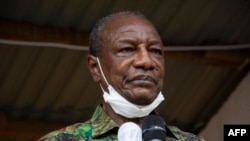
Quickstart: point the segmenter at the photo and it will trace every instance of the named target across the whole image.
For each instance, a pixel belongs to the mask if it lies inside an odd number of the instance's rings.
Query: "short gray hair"
[[[109,15],[104,17],[97,21],[98,22],[94,25],[90,34],[89,45],[89,50],[91,55],[96,56],[99,54],[97,53],[101,51],[103,47],[103,43],[104,39],[102,38],[103,32],[104,32],[106,23],[113,17],[120,15],[134,15],[139,16],[145,19],[147,18],[144,15],[137,11],[122,11],[124,12],[120,12]]]

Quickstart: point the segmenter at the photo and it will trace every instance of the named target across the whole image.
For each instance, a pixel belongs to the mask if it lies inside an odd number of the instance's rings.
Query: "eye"
[[[163,53],[161,49],[153,48],[149,50],[151,51],[150,52],[156,55],[162,56]]]
[[[118,50],[117,55],[119,56],[123,56],[123,57],[127,56],[131,56],[135,51],[135,48],[133,47],[128,46],[130,47],[123,47]]]
[[[122,48],[118,51],[121,53],[129,53],[134,51],[135,50],[131,47],[126,47]]]

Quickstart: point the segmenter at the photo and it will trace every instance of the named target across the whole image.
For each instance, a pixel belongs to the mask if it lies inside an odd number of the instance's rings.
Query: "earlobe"
[[[98,64],[95,56],[89,55],[88,56],[88,60],[87,58],[88,62],[87,61],[88,65],[88,68],[91,74],[93,79],[94,79],[95,82],[100,82],[100,77],[101,79],[100,73],[98,68]]]

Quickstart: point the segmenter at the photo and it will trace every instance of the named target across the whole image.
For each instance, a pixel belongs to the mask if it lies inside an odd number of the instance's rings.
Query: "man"
[[[150,114],[164,99],[161,91],[163,87],[164,69],[164,55],[162,42],[155,28],[144,16],[139,13],[131,12],[121,12],[102,18],[94,27],[90,36],[90,54],[88,57],[88,67],[95,82],[98,82],[103,92],[103,101],[102,105],[98,106],[91,119],[83,123],[78,123],[56,131],[52,132],[40,139],[42,141],[55,141],[68,140],[72,141],[85,140],[95,140],[110,141],[117,140],[117,132],[120,126],[127,122],[133,122],[140,126],[142,125],[144,117]],[[166,140],[180,140],[182,141],[187,140],[198,141],[203,139],[189,133],[182,131],[175,127],[167,127],[168,136]]]

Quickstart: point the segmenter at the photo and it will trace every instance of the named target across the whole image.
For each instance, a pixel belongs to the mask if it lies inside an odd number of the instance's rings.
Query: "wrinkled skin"
[[[162,42],[157,32],[152,24],[147,20],[139,16],[131,15],[117,15],[109,20],[105,27],[105,31],[102,35],[103,47],[101,52],[97,52],[101,67],[108,82],[111,85],[116,89],[116,91],[129,101],[138,105],[148,105],[157,97],[163,86],[164,70],[164,59]],[[88,67],[94,80],[102,85],[105,91],[107,91],[107,85],[102,75],[95,56],[89,55],[88,60]],[[121,125],[126,122],[131,121],[141,125],[144,118],[136,118],[130,119],[117,114],[113,110],[107,102],[103,102],[103,107],[106,112],[117,124]]]
[[[146,105],[151,103],[156,97],[161,90],[163,86],[164,68],[164,63],[163,48],[161,40],[157,32],[150,22],[138,16],[132,15],[119,15],[111,19],[105,27],[106,30],[102,36],[104,40],[104,47],[100,55],[99,59],[105,76],[109,84],[110,84],[124,97],[131,102],[140,105]],[[101,74],[99,69],[95,63],[96,70],[90,72],[94,72],[97,74],[92,74],[94,80],[100,83],[107,92],[107,86]],[[91,59],[96,61],[92,55]]]

